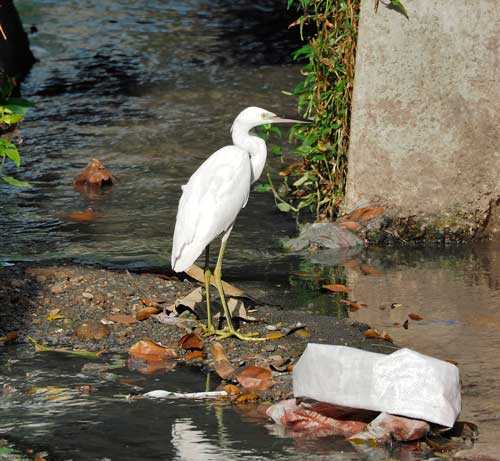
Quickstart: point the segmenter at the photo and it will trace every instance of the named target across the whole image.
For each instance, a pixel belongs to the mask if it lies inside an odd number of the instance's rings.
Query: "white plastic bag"
[[[401,349],[389,355],[373,353],[350,347],[318,344],[310,343],[293,369],[293,385],[295,397],[305,397],[328,403],[344,406],[384,412],[428,421],[449,427],[453,425],[461,410],[461,402],[459,372],[458,368],[450,363],[433,358],[408,349]]]

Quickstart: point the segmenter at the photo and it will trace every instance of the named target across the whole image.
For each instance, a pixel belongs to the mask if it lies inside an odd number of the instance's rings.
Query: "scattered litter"
[[[230,362],[226,354],[222,345],[218,342],[214,342],[211,346],[211,353],[214,363],[214,367],[218,375],[223,379],[227,379],[233,377],[236,372],[236,370]]]
[[[153,390],[142,395],[147,398],[168,399],[215,399],[228,396],[228,393],[225,391],[213,391],[203,392],[185,393],[173,392],[162,390]]]
[[[339,420],[325,416],[315,411],[308,409],[301,404],[297,404],[296,399],[289,399],[270,406],[265,413],[278,424],[285,427],[287,431],[286,435],[297,437],[304,437],[309,436],[313,437],[338,436],[349,437],[362,431],[367,427],[366,422],[346,420]]]
[[[421,439],[427,435],[430,430],[430,425],[426,421],[396,416],[386,413],[382,413],[367,426],[366,431],[353,435],[349,440],[355,444],[359,444],[363,443],[371,446],[376,445],[381,445],[392,440],[408,442]]]
[[[309,398],[338,405],[390,413],[428,421],[448,427],[452,427],[461,409],[460,381],[458,368],[450,363],[427,356],[405,348],[388,355],[379,354],[349,347],[310,343],[293,369],[293,387],[295,396]]]

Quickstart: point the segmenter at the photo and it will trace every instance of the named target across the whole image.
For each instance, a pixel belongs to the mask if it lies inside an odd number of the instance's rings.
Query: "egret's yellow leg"
[[[243,335],[235,330],[229,309],[226,302],[222,282],[222,262],[226,244],[232,228],[230,228],[224,235],[221,242],[221,245],[217,262],[214,272],[215,283],[218,290],[221,301],[226,319],[227,327],[223,330],[215,333],[222,338],[234,336],[242,340],[261,341],[267,340],[263,338]]]
[[[212,318],[210,300],[210,293],[211,273],[209,265],[209,246],[207,245],[205,253],[204,279],[205,288],[205,292],[207,311],[207,326],[205,332],[209,335],[215,333],[215,329],[212,322]]]

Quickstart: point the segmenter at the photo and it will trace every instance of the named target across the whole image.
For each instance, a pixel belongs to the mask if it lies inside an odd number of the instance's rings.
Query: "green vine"
[[[4,174],[4,168],[6,161],[11,161],[18,169],[21,165],[21,157],[17,146],[12,139],[12,134],[18,124],[25,116],[29,108],[32,107],[32,103],[24,99],[12,96],[14,88],[13,80],[6,76],[1,77],[0,94],[0,179],[10,185],[17,187],[30,187],[29,183]]]

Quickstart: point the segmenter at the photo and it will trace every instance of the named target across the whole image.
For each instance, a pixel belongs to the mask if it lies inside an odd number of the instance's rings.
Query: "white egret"
[[[238,214],[246,205],[249,197],[251,185],[260,177],[265,165],[267,154],[265,141],[257,136],[250,134],[251,129],[261,125],[275,123],[304,123],[296,120],[280,118],[273,113],[257,107],[247,107],[234,120],[231,130],[233,145],[224,147],[218,150],[205,160],[182,188],[183,192],[179,202],[173,240],[171,263],[174,271],[181,272],[189,268],[205,249],[205,262],[204,277],[207,308],[207,321],[206,334],[224,337],[235,336],[244,340],[260,340],[264,339],[243,335],[235,330],[225,298],[221,281],[222,262],[226,244]],[[211,275],[209,264],[209,244],[222,233],[222,239],[218,258],[213,274],[228,326],[223,330],[216,330],[212,322],[209,291]]]

